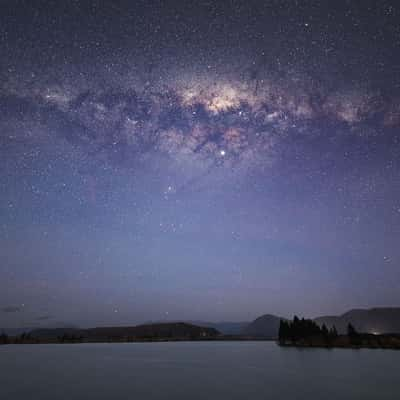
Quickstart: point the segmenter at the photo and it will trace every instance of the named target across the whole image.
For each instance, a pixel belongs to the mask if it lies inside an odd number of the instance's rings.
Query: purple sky
[[[313,316],[343,312],[352,307],[400,305],[400,51],[399,6],[396,2],[210,1],[115,1],[112,6],[102,1],[76,1],[72,2],[4,0],[0,9],[0,327],[131,324],[151,320],[251,320],[264,313]]]

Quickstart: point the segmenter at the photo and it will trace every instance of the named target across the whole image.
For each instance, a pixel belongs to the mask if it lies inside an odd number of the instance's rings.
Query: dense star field
[[[381,1],[97,1],[3,0],[0,7],[0,319],[6,327],[76,324],[82,326],[129,324],[151,320],[250,320],[265,312],[286,316],[340,313],[350,308],[400,304],[400,8],[397,2]]]

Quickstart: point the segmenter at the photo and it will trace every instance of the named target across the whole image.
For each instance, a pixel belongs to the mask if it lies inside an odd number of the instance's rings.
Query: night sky
[[[133,324],[151,320],[251,320],[264,313],[312,316],[341,313],[353,307],[398,306],[400,302],[400,4],[395,1],[117,1],[1,0],[0,5],[0,323],[3,327],[76,325],[81,326]]]

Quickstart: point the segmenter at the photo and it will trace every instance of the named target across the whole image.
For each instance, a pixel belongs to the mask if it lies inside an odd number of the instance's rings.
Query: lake
[[[169,342],[163,343],[24,345],[0,346],[0,400],[20,400],[130,399],[134,400],[171,399],[177,400],[206,399],[230,400],[239,399],[267,399],[278,400],[322,399],[326,400],[355,399],[400,399],[400,351],[387,350],[309,349],[281,348],[272,342]]]

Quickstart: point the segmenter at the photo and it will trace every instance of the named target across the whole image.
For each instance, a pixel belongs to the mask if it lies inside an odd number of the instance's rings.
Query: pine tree
[[[332,338],[336,338],[338,335],[338,333],[335,326],[333,325],[331,329],[330,330],[330,335]]]
[[[321,330],[321,332],[324,337],[324,338],[328,338],[329,332],[325,324],[323,324]]]
[[[279,335],[278,333],[279,340],[284,340],[286,335],[285,322],[282,320],[280,320],[279,331]]]
[[[347,333],[349,337],[354,337],[358,335],[357,331],[356,330],[352,324],[350,322],[347,327]]]
[[[4,344],[8,344],[9,340],[8,342],[8,336],[3,332],[0,336],[0,343]]]
[[[290,321],[280,320],[279,333],[279,340],[287,340],[290,336]]]

